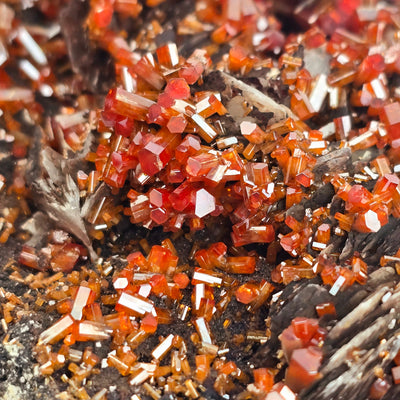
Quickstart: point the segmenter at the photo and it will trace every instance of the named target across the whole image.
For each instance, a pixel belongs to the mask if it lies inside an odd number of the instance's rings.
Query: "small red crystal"
[[[168,150],[166,144],[162,143],[158,143],[155,141],[151,141],[139,151],[138,156],[143,172],[151,176],[156,174],[162,170],[171,158],[171,154]]]
[[[393,367],[391,371],[392,373],[392,377],[395,384],[399,384],[400,382],[400,366],[395,366],[397,367]]]
[[[369,398],[373,400],[379,400],[387,393],[391,386],[387,380],[385,379],[377,378],[372,385],[371,385],[369,394]]]
[[[167,126],[168,130],[172,133],[180,133],[184,132],[185,128],[186,128],[187,122],[183,115],[178,115],[180,116],[172,116],[169,120],[167,124]]]
[[[253,283],[246,283],[242,285],[236,290],[235,294],[237,301],[244,304],[248,304],[255,300],[259,294],[259,286]]]
[[[326,315],[328,315],[334,318],[336,317],[336,310],[334,304],[331,302],[326,302],[328,303],[323,303],[319,304],[315,307],[318,315],[320,318]]]
[[[366,57],[361,63],[358,68],[358,74],[356,78],[356,83],[360,84],[365,82],[369,82],[378,77],[380,73],[382,73],[385,69],[385,60],[381,54],[374,54]]]
[[[372,199],[372,194],[366,189],[361,185],[356,184],[350,189],[348,193],[348,197],[346,203],[346,210],[350,212],[357,212],[363,210],[367,208]]]
[[[270,369],[266,368],[259,368],[253,370],[254,379],[256,386],[265,392],[269,392],[274,384],[274,376]]]
[[[309,348],[296,349],[293,351],[288,368],[286,371],[285,380],[286,383],[293,391],[298,392],[307,387],[321,376],[318,371],[322,361],[322,352],[319,348],[313,347],[307,347]]]
[[[169,80],[165,89],[164,93],[173,99],[188,99],[190,96],[190,90],[189,86],[185,80],[186,79],[180,78],[174,78],[170,80]]]

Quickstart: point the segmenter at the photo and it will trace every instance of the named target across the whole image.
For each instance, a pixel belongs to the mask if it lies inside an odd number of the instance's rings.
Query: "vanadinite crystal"
[[[204,399],[295,400],[300,396],[316,398],[384,398],[400,381],[397,322],[395,313],[400,267],[398,238],[400,211],[400,6],[397,1],[328,0],[324,1],[202,0],[41,0],[0,2],[0,230],[2,273],[0,277],[0,324],[7,355],[20,345],[12,325],[33,317],[36,336],[38,316],[46,312],[51,320],[34,340],[39,373],[48,377],[49,388],[64,388],[51,398],[104,400],[108,398],[155,399]],[[126,378],[126,386],[113,378],[106,377],[108,367]],[[18,289],[11,294],[11,285],[1,279],[9,274]],[[389,346],[372,357],[372,346]],[[361,387],[349,390],[348,375]],[[36,380],[24,386],[38,388]],[[375,308],[369,315],[362,306]],[[21,286],[30,287],[23,296]],[[376,301],[373,291],[383,295]]]
[[[390,387],[390,385],[387,380],[379,378],[377,378],[372,385],[370,389],[369,396],[369,398],[374,400],[378,400],[384,397],[384,396],[388,391]]]

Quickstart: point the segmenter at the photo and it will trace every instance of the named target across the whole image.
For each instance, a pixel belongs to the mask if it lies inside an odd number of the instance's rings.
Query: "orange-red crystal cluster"
[[[232,223],[232,241],[236,247],[252,243],[269,243],[275,240],[275,225],[280,222],[281,216],[267,211],[284,197],[287,208],[307,197],[306,190],[312,186],[314,177],[312,169],[316,162],[316,156],[326,153],[327,143],[319,131],[304,132],[305,124],[289,119],[263,130],[255,123],[243,122],[240,126],[242,135],[250,144],[244,149],[222,145],[226,150],[217,150],[202,143],[201,139],[206,142],[214,142],[219,146],[226,138],[214,140],[222,133],[218,119],[212,120],[213,115],[223,116],[227,111],[221,102],[220,93],[199,90],[191,97],[189,85],[191,79],[162,75],[162,65],[147,63],[147,68],[157,68],[160,78],[168,81],[164,90],[158,93],[131,93],[121,88],[112,89],[107,96],[99,127],[103,131],[110,129],[115,133],[100,144],[96,153],[90,154],[88,158],[95,163],[100,178],[115,189],[123,188],[128,179],[133,187],[127,195],[131,206],[123,211],[130,216],[132,222],[151,228],[162,224],[165,230],[178,231],[186,223],[193,231],[204,228],[204,217],[230,216]],[[210,66],[207,53],[196,51],[192,57],[176,66],[179,75],[185,65],[194,65],[198,71]],[[281,246],[291,254],[295,256],[301,253],[307,244],[307,239],[312,233],[310,228],[304,228],[303,244],[299,247],[290,237],[280,239]],[[277,161],[277,165],[271,167],[268,163],[253,161],[254,154],[260,149]],[[171,45],[157,50],[157,56],[162,51],[171,54]],[[330,238],[321,238],[322,232],[317,239],[326,244]],[[201,75],[195,75],[195,83]],[[283,181],[279,176],[281,170],[283,174]],[[145,76],[151,76],[149,69]]]
[[[124,210],[133,223],[139,223],[149,228],[162,224],[166,230],[178,231],[186,222],[192,230],[204,229],[204,217],[233,214],[234,225],[232,237],[235,245],[242,245],[257,242],[271,242],[275,236],[272,224],[261,223],[262,215],[256,215],[260,206],[272,204],[283,196],[283,188],[275,184],[266,163],[252,162],[243,159],[234,146],[223,150],[217,150],[201,143],[214,141],[221,132],[209,119],[215,114],[223,116],[226,112],[219,93],[208,91],[198,91],[191,97],[189,84],[198,81],[203,70],[211,65],[206,53],[196,50],[194,55],[175,67],[179,72],[173,75],[182,77],[162,76],[162,64],[156,66],[161,80],[169,79],[163,91],[145,96],[128,92],[121,88],[114,89],[108,94],[101,121],[105,129],[113,129],[114,135],[98,147],[97,152],[89,156],[103,180],[116,189],[124,186],[128,177],[135,189],[131,189],[127,194],[131,206]],[[187,64],[199,72],[195,75],[181,74]],[[158,58],[166,52],[171,59],[171,45],[157,50]],[[297,172],[302,172],[305,167],[298,167],[292,174],[294,179]],[[142,190],[150,184],[154,186],[148,191]],[[143,64],[148,68],[156,68],[151,64]]]
[[[321,348],[327,332],[324,328],[319,327],[318,320],[300,317],[296,317],[292,321],[290,326],[283,331],[280,337],[282,348],[289,365],[286,371],[285,382],[293,391],[298,392],[307,387],[314,381],[321,376],[318,371],[322,361],[323,355]]]
[[[264,64],[250,53],[260,49],[261,44],[249,46],[241,32],[251,29],[244,21],[263,20],[256,3],[243,1],[235,13],[228,2],[224,3],[221,13],[208,4],[215,12],[214,23],[217,17],[225,22],[212,35],[214,42],[221,43],[238,36],[228,58],[217,66],[228,71],[246,73],[261,66],[280,67],[282,82],[288,86],[291,97],[291,109],[300,120],[290,118],[277,124],[261,126],[245,119],[240,125],[240,131],[247,144],[244,148],[225,134],[220,118],[228,113],[220,93],[201,89],[204,72],[211,67],[211,60],[204,50],[197,50],[186,60],[179,56],[175,44],[169,44],[157,49],[155,58],[149,53],[134,61],[134,65],[119,56],[117,63],[128,68],[121,82],[125,88],[117,87],[108,94],[98,125],[99,132],[113,131],[88,158],[96,164],[97,176],[115,189],[123,188],[128,180],[132,188],[127,195],[131,206],[123,211],[135,222],[150,228],[159,225],[170,231],[179,231],[185,223],[192,231],[205,228],[205,217],[230,216],[232,223],[232,241],[235,246],[257,243],[271,243],[267,256],[274,263],[276,252],[282,249],[294,257],[280,264],[274,272],[274,282],[288,283],[293,280],[313,277],[321,271],[322,262],[310,253],[310,241],[312,250],[320,252],[327,248],[332,235],[344,235],[351,230],[364,233],[376,232],[389,221],[390,214],[398,218],[399,181],[393,170],[396,159],[397,102],[393,102],[386,86],[387,76],[396,72],[388,58],[395,57],[393,46],[384,49],[384,55],[368,52],[369,47],[379,42],[378,24],[387,23],[389,8],[367,18],[355,2],[350,7],[342,0],[335,11],[330,9],[316,17],[317,25],[301,35],[288,37],[283,43],[262,49],[283,48],[284,52],[277,63]],[[389,156],[379,155],[358,176],[334,175],[325,177],[335,188],[338,197],[345,201],[344,212],[336,212],[333,221],[328,207],[315,210],[301,222],[281,218],[282,214],[271,210],[284,197],[286,209],[308,198],[315,188],[314,166],[318,157],[327,153],[330,139],[353,151],[390,145]],[[343,107],[349,88],[360,88],[360,99],[365,97],[364,91],[373,90],[370,103],[357,104],[352,94],[351,106],[369,106],[366,128],[355,128],[352,115],[344,115],[334,119],[332,127],[325,126],[313,131],[303,121],[311,119],[328,106],[332,111]],[[309,51],[322,48],[330,59],[331,72],[314,74],[305,68],[303,59],[294,54],[302,45]],[[263,31],[261,22],[255,29],[264,44],[278,31],[279,23],[268,17]],[[335,267],[334,277],[323,280],[334,284],[340,275],[349,275],[345,284],[339,280],[339,287],[344,288],[356,280],[365,284],[365,279],[355,279],[347,267]],[[346,31],[342,26],[359,19],[356,32]],[[283,222],[293,230],[287,234],[280,234],[279,224]],[[362,183],[378,178],[370,193]],[[202,7],[198,17],[207,22],[211,17]],[[135,91],[127,90],[126,75]],[[327,20],[336,20],[328,30]],[[341,27],[330,31],[336,25]]]
[[[66,365],[72,376],[66,381],[78,390],[84,389],[81,382],[96,371],[96,365],[101,362],[103,368],[107,366],[116,368],[122,375],[129,377],[129,383],[134,386],[142,385],[153,378],[168,376],[168,387],[175,386],[175,393],[193,391],[212,374],[216,378],[215,389],[222,395],[235,387],[235,382],[246,383],[249,377],[232,361],[226,358],[223,344],[209,327],[213,319],[222,318],[238,283],[230,274],[252,274],[255,268],[255,257],[226,257],[227,248],[223,243],[216,243],[208,249],[198,250],[195,254],[195,259],[199,266],[193,269],[188,265],[181,265],[172,242],[167,239],[162,244],[151,247],[147,258],[139,251],[128,254],[126,267],[114,273],[112,280],[113,289],[104,294],[107,285],[105,274],[108,267],[100,273],[85,268],[80,272],[74,271],[66,276],[64,288],[61,293],[52,291],[51,295],[58,299],[55,309],[63,316],[40,335],[36,350],[41,373],[48,375]],[[162,325],[181,324],[190,334],[185,333],[183,337],[176,333],[161,336],[151,350],[151,362],[145,362],[139,346],[150,340]],[[283,390],[290,391],[285,385],[274,385],[274,375],[269,369],[254,370],[255,383],[262,392],[279,393]],[[74,345],[78,342],[111,340],[111,350],[103,361],[96,354],[96,350],[91,348],[81,351],[75,350]],[[259,294],[251,302],[251,311],[255,311],[268,300],[272,292],[272,287],[264,281],[258,284]],[[182,298],[189,289],[191,293],[189,304]],[[195,347],[196,355],[188,354],[188,346]],[[64,342],[57,352],[53,346],[60,341]],[[165,364],[164,359],[171,359],[170,363]],[[226,272],[217,272],[215,267]],[[113,310],[105,314],[104,309]]]
[[[86,248],[82,245],[73,242],[71,237],[66,232],[59,230],[55,230],[50,233],[48,245],[37,252],[34,247],[26,245],[21,250],[18,261],[23,265],[37,270],[44,271],[50,268],[55,272],[61,271],[67,273],[72,271],[79,260],[87,261],[88,257],[88,253]]]
[[[24,108],[33,122],[43,127],[43,141],[64,155],[81,152],[91,131],[96,131],[97,149],[86,157],[96,166],[92,171],[79,170],[75,179],[83,197],[92,195],[103,181],[117,194],[126,196],[120,205],[103,195],[86,218],[89,234],[93,239],[104,240],[104,231],[120,222],[122,212],[135,224],[175,232],[211,229],[215,217],[225,217],[233,227],[227,243],[218,242],[192,252],[196,265],[181,265],[173,243],[167,240],[150,248],[146,258],[140,251],[127,255],[128,266],[116,270],[111,283],[106,279],[113,267],[101,267],[99,273],[85,268],[73,272],[75,265],[87,259],[87,250],[62,231],[52,231],[47,246],[39,250],[27,245],[21,249],[19,263],[42,272],[50,267],[63,284],[48,294],[61,318],[41,334],[36,349],[40,372],[46,376],[67,365],[70,376],[61,376],[76,398],[88,399],[84,381],[101,368],[114,367],[135,387],[142,386],[153,399],[161,398],[163,388],[193,399],[200,397],[204,382],[212,377],[215,390],[223,397],[254,380],[245,396],[270,400],[290,400],[318,379],[326,333],[317,320],[298,317],[280,334],[281,345],[288,365],[284,382],[275,382],[275,368],[255,368],[251,379],[226,355],[230,351],[211,328],[217,318],[222,318],[233,298],[253,314],[268,302],[276,286],[319,275],[333,295],[355,283],[366,284],[369,266],[356,251],[344,263],[328,250],[335,237],[344,237],[350,232],[374,234],[400,214],[400,93],[396,85],[388,85],[400,72],[400,12],[397,5],[356,0],[329,0],[317,9],[307,3],[293,11],[298,23],[314,22],[312,27],[302,34],[283,35],[280,22],[270,13],[271,3],[254,0],[196,0],[195,11],[178,23],[177,34],[190,36],[205,31],[210,35],[205,49],[195,49],[187,59],[179,54],[177,44],[170,42],[157,48],[154,38],[165,30],[156,19],[133,38],[115,27],[140,16],[143,10],[162,5],[163,0],[91,0],[86,24],[91,40],[110,54],[115,63],[116,81],[99,111],[97,98],[74,92],[80,81],[58,83],[52,70],[67,54],[64,44],[51,29],[23,25],[8,4],[0,2],[0,79],[1,141],[12,144],[12,154],[17,162],[12,183],[0,174],[0,194],[7,185],[7,193],[16,197],[20,207],[1,207],[0,242],[5,243],[14,232],[19,217],[29,215],[25,157],[31,141],[14,115]],[[287,114],[278,121],[253,122],[264,100],[272,100],[260,91],[249,93],[233,86],[221,93],[206,84],[211,69],[242,78],[263,70],[262,82],[278,78],[287,91],[289,108],[277,108]],[[295,218],[288,210],[300,203],[305,204],[322,185],[332,185],[342,210],[332,213],[330,204],[313,209],[306,208],[304,217]],[[334,150],[349,149],[354,154],[354,171],[339,167],[319,177],[316,171],[319,158]],[[257,248],[272,266],[271,280],[256,278],[258,253],[237,248],[254,243],[268,244]],[[111,341],[110,351],[103,361],[92,347],[76,350],[77,342]],[[43,107],[36,100],[36,95],[62,102],[57,114],[42,119]],[[389,389],[388,379],[381,376],[371,385],[370,398],[381,399]],[[333,302],[318,304],[315,312],[324,320],[337,317]],[[57,6],[46,0],[37,2],[40,12],[50,21],[57,15]],[[10,300],[3,312],[5,324],[12,321],[9,311],[22,303],[7,293]],[[29,88],[16,85],[10,69],[15,68],[29,83]],[[392,371],[393,383],[400,383],[400,364],[397,356]],[[381,266],[391,261],[400,265],[400,253],[382,257]],[[163,327],[181,324],[190,339]],[[151,352],[141,359],[139,346],[152,341]],[[225,126],[224,119],[233,117],[238,133],[232,133]],[[227,45],[231,48],[215,63],[210,60]],[[105,388],[92,398],[105,399]],[[68,96],[77,97],[73,106]],[[154,337],[164,331],[155,344]]]
[[[345,201],[345,214],[338,213],[334,216],[338,221],[341,228],[348,231],[352,230],[363,233],[378,232],[380,228],[388,223],[389,215],[393,214],[397,218],[400,216],[398,210],[400,198],[398,193],[400,189],[399,184],[400,181],[397,175],[392,173],[384,173],[377,180],[372,191],[368,191],[365,187],[359,184],[351,185],[343,178],[338,177],[333,179],[332,183],[337,190],[338,197]]]

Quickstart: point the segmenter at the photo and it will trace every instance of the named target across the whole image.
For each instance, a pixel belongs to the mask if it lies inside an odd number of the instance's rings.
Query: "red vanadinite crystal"
[[[190,96],[190,90],[189,86],[185,80],[181,78],[175,78],[168,81],[168,82],[164,93],[171,98],[176,100],[181,99],[188,99]]]
[[[188,285],[190,281],[189,277],[184,273],[178,273],[174,275],[173,280],[178,286],[181,289],[185,289]]]
[[[380,228],[388,222],[388,217],[386,212],[378,210],[376,211],[369,210],[358,214],[353,224],[352,228],[357,231],[362,233],[377,232],[381,229]]]
[[[400,366],[395,366],[397,367],[393,367],[391,371],[392,373],[393,382],[396,384],[399,384],[400,382]]]
[[[94,9],[92,9],[90,17],[97,28],[104,28],[108,26],[111,22],[113,13],[113,6],[111,1],[104,0],[102,1],[97,1]]]
[[[395,356],[393,360],[395,363],[395,364],[399,366],[400,364],[400,352],[398,352],[396,356]]]
[[[359,84],[366,82],[369,82],[378,77],[380,73],[382,73],[385,69],[385,62],[383,56],[380,54],[375,54],[366,57],[358,67],[358,74],[355,81]]]
[[[352,271],[354,275],[356,281],[361,284],[365,284],[367,282],[368,276],[368,268],[367,264],[358,257],[354,256],[351,261]]]
[[[334,318],[336,317],[336,310],[334,304],[330,302],[326,302],[328,303],[322,303],[317,305],[316,307],[316,311],[319,317],[324,317],[322,316],[328,315]]]
[[[265,392],[269,392],[272,388],[274,384],[274,376],[272,372],[267,368],[261,368],[253,370],[255,384],[263,391]]]
[[[400,103],[396,102],[384,106],[381,112],[380,117],[381,121],[385,124],[389,137],[393,141],[394,141],[400,138]]]
[[[187,122],[183,115],[173,116],[168,120],[167,126],[168,130],[172,133],[180,133],[184,132],[185,128],[186,128]]]
[[[243,121],[240,125],[241,134],[250,142],[252,143],[259,144],[263,143],[264,140],[266,135],[265,132],[260,129],[255,123],[248,121]]]
[[[39,336],[37,351],[40,372],[48,376],[58,369],[66,390],[58,396],[103,399],[112,388],[85,392],[92,376],[110,366],[128,378],[134,396],[202,398],[212,389],[222,398],[293,400],[319,378],[323,355],[335,359],[331,348],[324,348],[325,324],[331,328],[337,319],[346,322],[343,290],[368,283],[368,273],[379,268],[371,254],[378,243],[379,252],[393,251],[391,231],[400,215],[400,93],[399,8],[398,3],[354,0],[316,1],[198,0],[178,12],[179,18],[169,18],[171,4],[164,0],[90,0],[73,30],[69,20],[79,2],[41,0],[28,5],[28,14],[45,17],[45,27],[24,19],[17,1],[0,2],[0,138],[15,165],[0,176],[0,194],[6,201],[0,207],[0,243],[24,241],[17,261],[38,275],[22,273],[11,263],[10,278],[31,288],[21,299],[0,287],[3,332],[7,332],[14,319],[29,311],[28,303],[59,313],[62,317]],[[291,321],[277,321],[276,313],[292,301],[282,287],[307,278],[327,286],[331,300],[298,311],[300,315],[318,314],[319,320],[296,315]],[[382,399],[392,384],[400,383],[400,367],[388,364],[390,349],[379,354],[385,364],[362,377],[372,383],[368,397]],[[30,149],[35,143],[25,125],[29,122],[41,132],[38,182],[31,183]],[[58,229],[40,238],[37,219],[49,206],[49,221],[70,230],[71,235]],[[268,361],[249,356],[249,351],[267,350],[278,333],[282,348]],[[381,267],[400,272],[400,252],[381,255]],[[50,176],[60,167],[68,185],[64,187]],[[96,354],[99,344],[85,348],[86,341],[102,341],[102,363]],[[46,194],[37,205],[37,188],[45,184]],[[389,344],[389,332],[382,332],[380,347]],[[92,62],[92,56],[102,56],[104,69]],[[127,232],[127,222],[141,226]],[[308,30],[296,33],[288,24]],[[102,106],[101,93],[110,88]],[[155,244],[160,235],[171,238]],[[189,49],[193,44],[206,46],[202,49]],[[328,344],[345,343],[341,337]],[[297,294],[304,283],[292,287]],[[345,360],[336,371],[347,369]],[[385,377],[391,367],[392,381]],[[74,176],[63,170],[69,166]],[[400,364],[399,353],[393,363]]]
[[[321,364],[322,358],[322,352],[319,348],[313,347],[307,347],[309,348],[296,349],[293,351],[288,368],[286,371],[285,380],[286,383],[293,391],[298,392],[307,387],[313,382],[320,377],[318,370]]]
[[[247,283],[242,285],[237,289],[235,293],[237,301],[238,301],[244,304],[248,304],[255,300],[259,294],[259,286],[253,283]]]
[[[369,398],[373,400],[379,400],[387,393],[391,386],[387,380],[379,378],[377,378],[371,386],[369,394]]]
[[[303,343],[308,343],[316,333],[318,329],[318,322],[317,320],[299,317],[295,317],[292,321],[293,330],[295,335],[302,340]]]
[[[158,322],[157,321],[157,317],[154,316],[150,313],[148,313],[141,321],[141,325],[140,325],[142,330],[147,333],[153,333],[157,330],[157,326]]]
[[[372,199],[372,194],[366,189],[360,185],[355,185],[348,191],[347,196],[346,207],[346,211],[353,212],[353,213],[367,209]]]
[[[285,355],[286,359],[290,362],[293,352],[297,349],[305,349],[311,346],[318,346],[323,342],[327,332],[323,329],[319,327],[317,320],[300,317],[296,317],[292,321],[291,325],[283,331],[279,338],[280,338],[282,349]],[[317,358],[313,351],[310,354],[311,358],[322,360],[322,354]],[[306,355],[309,353],[298,353]],[[307,358],[306,356],[305,362],[307,362]],[[295,368],[299,368],[297,364]],[[292,375],[295,377],[296,373]]]

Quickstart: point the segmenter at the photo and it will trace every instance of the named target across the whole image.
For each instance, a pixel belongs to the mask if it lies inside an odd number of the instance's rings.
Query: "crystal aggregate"
[[[205,49],[195,49],[184,58],[173,41],[156,47],[149,32],[138,35],[139,52],[113,28],[116,18],[138,18],[146,7],[156,7],[164,1],[92,0],[85,23],[94,44],[109,53],[114,63],[116,79],[103,101],[84,94],[74,106],[62,105],[55,115],[42,117],[43,108],[34,96],[61,98],[65,89],[55,78],[57,54],[66,55],[62,43],[46,44],[46,33],[19,21],[10,5],[0,2],[0,103],[2,123],[11,137],[0,132],[0,140],[12,143],[12,154],[18,165],[10,182],[0,174],[0,190],[18,198],[19,208],[5,207],[0,218],[0,243],[6,243],[14,233],[17,219],[29,213],[25,158],[31,143],[14,114],[27,109],[32,121],[44,127],[46,145],[77,154],[84,149],[90,135],[96,134],[96,146],[85,155],[90,169],[79,169],[73,178],[82,198],[97,194],[84,217],[90,239],[100,241],[125,218],[148,230],[160,228],[177,238],[185,231],[194,245],[188,263],[183,263],[172,239],[149,245],[145,239],[135,244],[122,267],[99,262],[94,269],[87,268],[91,250],[63,229],[52,230],[44,247],[24,244],[17,262],[35,272],[23,278],[14,271],[13,278],[45,293],[36,299],[37,306],[53,301],[60,318],[40,334],[35,350],[41,375],[50,376],[57,370],[67,371],[60,377],[68,386],[68,393],[79,399],[106,399],[107,389],[89,396],[84,383],[101,369],[110,367],[118,370],[132,387],[142,387],[154,400],[171,391],[185,398],[205,398],[203,383],[210,378],[218,395],[227,396],[244,388],[245,398],[291,400],[323,376],[319,373],[324,360],[325,321],[338,318],[334,296],[352,285],[366,285],[370,267],[356,251],[344,261],[328,251],[336,239],[351,234],[375,234],[400,215],[400,157],[400,97],[387,81],[400,72],[398,37],[398,6],[382,5],[370,8],[360,1],[339,0],[322,11],[314,9],[315,24],[302,34],[283,35],[280,21],[257,0],[197,1],[193,16],[180,23],[179,30],[193,34],[198,26],[210,36],[211,44]],[[251,376],[240,368],[237,361],[225,356],[226,342],[212,329],[230,305],[236,303],[252,316],[270,303],[276,290],[299,280],[315,278],[328,286],[332,301],[316,305],[315,315],[321,320],[296,316],[279,336],[283,356],[278,369],[262,366],[251,369]],[[211,72],[221,71],[243,79],[264,70],[278,75],[286,90],[290,114],[279,107],[286,117],[257,120],[253,111],[260,106],[250,100],[264,93],[247,94],[237,88],[219,91],[204,83]],[[344,163],[323,169],[321,161],[333,151],[355,153],[377,148],[376,156],[348,167]],[[223,217],[230,231],[226,241],[197,245],[194,236]],[[381,399],[392,384],[400,383],[399,365],[391,368],[392,377],[378,377],[371,386],[370,398]],[[329,60],[328,70],[315,71],[299,54],[300,48],[310,52],[318,48]],[[3,327],[13,321],[13,312],[24,303],[1,289]],[[313,208],[313,196],[324,185],[331,187],[340,209],[331,203]],[[15,66],[30,84],[26,87],[18,86],[7,66]],[[336,115],[329,127],[315,124],[320,114],[330,111]],[[400,252],[383,256],[380,265],[400,265]],[[230,51],[217,63],[212,61],[213,55],[228,43]],[[40,12],[51,20],[51,8],[46,1],[39,1]],[[107,344],[110,350],[103,360],[96,354],[96,347]],[[137,349],[151,342],[151,352],[144,358]],[[304,215],[294,217],[292,212],[298,204],[304,205]],[[231,132],[225,118],[234,118],[237,132]],[[365,110],[362,118],[349,112],[350,107]],[[264,325],[261,337],[269,339],[268,327]],[[150,30],[162,32],[162,27],[155,22]],[[95,346],[78,347],[81,342],[95,342]],[[176,323],[185,329],[185,335],[173,328]],[[393,41],[385,40],[383,31],[394,37]],[[269,274],[264,274],[265,259],[269,263]],[[300,7],[296,17],[304,18]],[[105,186],[111,195],[101,194]]]

